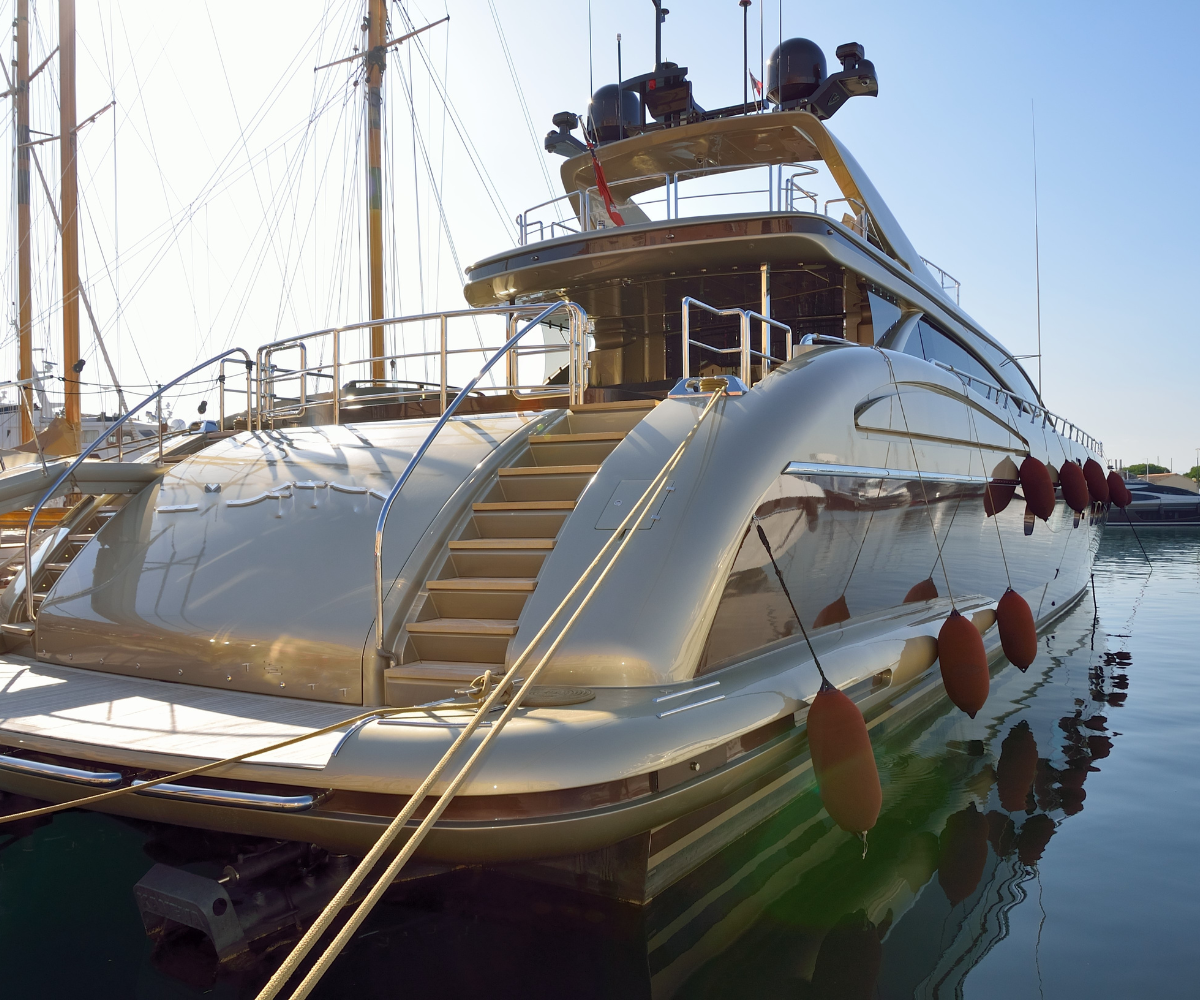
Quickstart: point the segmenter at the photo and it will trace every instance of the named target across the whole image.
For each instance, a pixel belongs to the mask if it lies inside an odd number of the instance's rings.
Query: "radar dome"
[[[601,87],[593,94],[589,106],[589,112],[598,141],[602,143],[615,141],[624,138],[623,126],[638,124],[639,119],[640,104],[638,92],[628,87],[619,91],[618,84],[610,84]]]
[[[794,38],[783,41],[772,53],[767,67],[767,98],[778,105],[806,98],[815,92],[828,75],[825,55],[819,46],[811,40],[803,38]]]

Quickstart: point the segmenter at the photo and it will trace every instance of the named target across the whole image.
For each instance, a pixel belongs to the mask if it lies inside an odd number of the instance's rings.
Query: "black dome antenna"
[[[824,55],[818,46],[808,39],[794,38],[783,41],[771,55],[768,65],[766,97],[781,110],[798,109],[807,110],[821,119],[829,119],[853,96],[878,96],[878,83],[873,63],[865,59],[864,47],[858,43],[847,43],[837,47],[836,56],[843,66],[841,71],[827,75]]]

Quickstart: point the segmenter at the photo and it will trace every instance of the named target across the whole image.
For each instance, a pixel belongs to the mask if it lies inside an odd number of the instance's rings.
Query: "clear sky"
[[[839,42],[859,41],[878,70],[880,96],[852,102],[832,120],[921,253],[961,279],[963,307],[1017,354],[1036,352],[1031,100],[1036,110],[1040,216],[1044,396],[1049,406],[1105,441],[1108,457],[1194,465],[1200,430],[1196,416],[1197,324],[1187,303],[1195,290],[1197,207],[1189,186],[1197,159],[1198,60],[1188,51],[1200,26],[1200,4],[860,2],[841,6],[756,0],[750,10],[752,67],[758,63],[760,13],[767,52],[782,35],[812,37],[832,57]],[[314,74],[313,67],[362,45],[360,3],[235,4],[79,3],[79,116],[83,118],[115,97],[117,106],[80,133],[84,282],[126,383],[166,380],[193,359],[234,343],[250,348],[286,333],[365,317],[362,247],[362,94],[347,66]],[[461,305],[455,258],[463,265],[513,244],[512,216],[546,197],[560,160],[539,151],[554,111],[585,109],[589,72],[587,0],[427,0],[406,8],[416,25],[450,13],[452,19],[393,55],[385,81],[389,310],[410,312]],[[673,0],[664,31],[664,57],[688,66],[699,103],[712,108],[741,98],[741,10],[735,0]],[[653,18],[650,0],[596,0],[590,12],[595,85],[616,80],[616,32],[622,32],[625,76],[653,68]],[[57,358],[58,316],[52,223],[35,173],[35,340]],[[57,64],[52,60],[32,90],[34,129],[57,135]],[[33,65],[57,42],[57,4],[36,0]],[[92,378],[104,375],[84,314],[83,340]],[[17,368],[11,317],[0,355],[8,375]],[[57,169],[56,141],[37,149],[51,186]],[[11,219],[4,277],[15,293]],[[392,3],[393,35],[402,29],[402,8]],[[508,43],[511,71],[499,39],[497,20]]]

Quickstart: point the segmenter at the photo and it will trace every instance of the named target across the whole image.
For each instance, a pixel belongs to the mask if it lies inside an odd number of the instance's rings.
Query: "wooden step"
[[[473,510],[477,512],[535,511],[555,511],[562,510],[569,511],[574,509],[577,501],[571,500],[540,500],[538,501],[510,501],[473,503]]]
[[[463,551],[496,550],[500,549],[525,551],[532,550],[549,550],[555,547],[555,538],[516,538],[496,537],[488,538],[462,539],[450,541],[448,546],[451,551]]]
[[[649,399],[645,400],[634,400],[579,404],[569,407],[572,413],[621,410],[651,410],[659,404],[658,400]]]
[[[610,431],[600,431],[559,434],[550,434],[534,435],[529,438],[531,443],[542,444],[557,444],[583,442],[619,442],[627,436],[626,432]]]
[[[499,473],[500,477],[532,476],[573,475],[592,475],[600,469],[599,464],[588,464],[584,465],[530,466],[500,468]]]
[[[458,577],[440,580],[428,580],[427,589],[431,591],[458,592],[484,591],[531,592],[536,588],[537,579],[525,577]]]
[[[95,533],[76,533],[68,535],[68,540],[70,543],[82,545],[88,543],[95,537]]]
[[[45,564],[44,568],[47,570],[60,573],[66,570],[70,566],[70,562],[51,562]]]
[[[517,624],[516,620],[496,619],[438,618],[424,621],[412,622],[406,625],[408,633],[424,635],[470,635],[511,637],[516,634]]]
[[[478,664],[453,661],[420,660],[385,669],[384,674],[386,680],[427,680],[453,682],[465,687],[482,674],[489,667]],[[504,675],[501,669],[499,676]],[[497,673],[493,667],[493,674]]]

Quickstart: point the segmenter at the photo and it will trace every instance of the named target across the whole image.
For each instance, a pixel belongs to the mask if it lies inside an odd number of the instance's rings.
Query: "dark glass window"
[[[954,340],[934,327],[925,320],[921,320],[909,336],[904,347],[904,352],[931,362],[936,361],[949,366],[962,373],[978,377],[989,383],[995,384],[998,378],[980,360]]]

